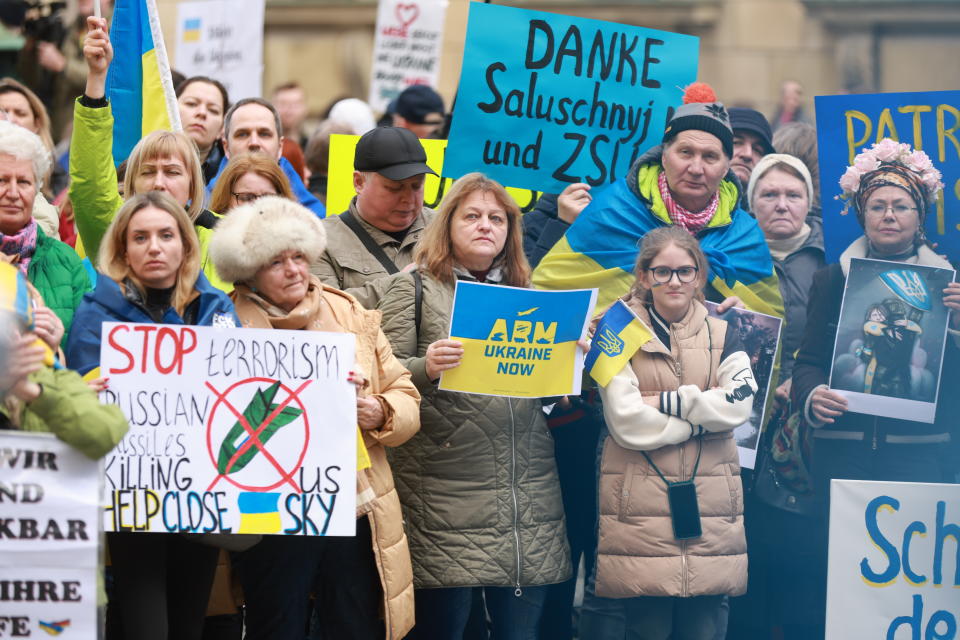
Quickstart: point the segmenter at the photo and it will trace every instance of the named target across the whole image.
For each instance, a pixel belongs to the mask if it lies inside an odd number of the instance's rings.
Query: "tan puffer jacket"
[[[419,394],[411,382],[409,373],[394,356],[390,345],[380,328],[380,312],[365,310],[348,294],[321,284],[314,278],[311,287],[322,287],[322,299],[342,329],[356,336],[356,363],[369,381],[369,395],[383,400],[386,419],[381,429],[363,431],[363,438],[372,466],[365,470],[366,478],[375,495],[367,505],[375,558],[380,578],[383,599],[386,640],[403,638],[414,625],[414,596],[412,567],[399,499],[384,447],[397,447],[408,441],[419,429]],[[247,289],[239,287],[234,296],[237,313],[245,327],[270,328],[259,306],[241,293]]]
[[[739,595],[745,592],[747,579],[746,543],[743,522],[743,495],[737,449],[731,431],[749,418],[756,386],[737,335],[721,320],[707,317],[706,309],[696,301],[682,321],[671,325],[671,351],[655,339],[647,343],[601,393],[609,432],[603,446],[599,495],[599,533],[596,592],[601,597]],[[665,484],[645,458],[643,449],[669,482],[690,480],[701,444],[700,459],[695,478],[703,534],[697,539],[675,540]],[[633,310],[651,327],[648,311],[637,303]],[[643,402],[643,396],[660,397],[660,411]]]

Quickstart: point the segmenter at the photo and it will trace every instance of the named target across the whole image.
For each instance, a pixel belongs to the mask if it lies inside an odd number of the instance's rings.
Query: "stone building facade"
[[[856,92],[960,89],[960,0],[512,0],[515,6],[627,23],[691,34],[701,38],[700,79],[712,83],[724,102],[754,107],[770,115],[774,110],[782,81],[797,80],[804,86],[807,110],[812,112],[813,95]],[[336,96],[367,96],[376,7],[372,0],[266,0],[264,91],[285,81],[297,80],[306,88],[312,111],[320,112]],[[468,0],[449,0],[439,89],[449,103],[455,93],[466,25]],[[175,0],[159,0],[166,34],[175,33]]]

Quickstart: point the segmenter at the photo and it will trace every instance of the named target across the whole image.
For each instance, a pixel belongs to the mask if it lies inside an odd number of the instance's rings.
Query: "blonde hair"
[[[416,250],[415,259],[417,265],[442,282],[452,283],[455,279],[453,246],[450,228],[454,215],[464,200],[473,193],[479,191],[492,194],[507,214],[508,226],[507,237],[502,251],[494,260],[504,271],[504,284],[519,287],[530,286],[531,269],[523,251],[521,213],[517,204],[501,185],[478,172],[465,175],[455,182],[442,202],[436,217],[428,226]]]
[[[634,269],[635,279],[630,291],[623,299],[639,298],[645,305],[653,302],[652,291],[642,283],[642,275],[647,271],[654,260],[663,250],[672,245],[687,252],[693,261],[698,270],[698,279],[700,283],[695,298],[700,301],[704,300],[703,291],[706,281],[709,265],[697,239],[683,228],[671,225],[657,228],[650,231],[642,238],[639,252]]]
[[[137,194],[134,185],[141,172],[142,165],[146,162],[165,157],[180,157],[191,179],[189,194],[189,204],[186,208],[192,223],[204,210],[205,185],[200,160],[195,143],[183,133],[159,130],[151,133],[141,139],[133,149],[126,161],[126,170],[123,183],[124,195],[129,198]]]
[[[296,201],[288,179],[276,161],[261,153],[243,153],[231,158],[219,178],[212,192],[209,207],[213,212],[224,213],[230,209],[231,196],[236,182],[247,173],[253,173],[262,177],[270,182],[276,190],[278,196]]]
[[[194,288],[200,272],[200,246],[193,224],[183,207],[167,194],[155,191],[132,196],[122,206],[107,229],[99,248],[98,267],[100,272],[124,287],[128,278],[145,297],[145,287],[130,267],[126,259],[127,251],[127,233],[134,215],[149,207],[154,207],[171,215],[175,220],[180,233],[183,250],[182,261],[178,271],[171,303],[176,312],[182,317],[186,306],[194,296]]]

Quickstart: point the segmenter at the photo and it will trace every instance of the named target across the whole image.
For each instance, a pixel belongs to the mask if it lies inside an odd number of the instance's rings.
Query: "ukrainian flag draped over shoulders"
[[[599,288],[597,308],[603,308],[628,292],[635,278],[633,274],[640,241],[648,231],[671,223],[656,186],[657,175],[661,169],[657,157],[651,164],[649,153],[630,169],[637,182],[621,179],[600,191],[563,237],[542,260],[533,275],[534,286],[545,289],[568,289]],[[783,306],[773,262],[761,230],[752,217],[738,206],[739,190],[731,181],[723,180],[720,189],[720,204],[716,215],[697,236],[710,265],[709,284],[723,297],[738,296],[750,310],[783,317]]]
[[[107,81],[107,95],[111,103],[114,121],[113,155],[117,164],[125,160],[135,145],[143,136],[160,129],[181,131],[179,114],[155,0],[116,0],[110,32],[111,43],[114,49],[114,59],[109,69]]]

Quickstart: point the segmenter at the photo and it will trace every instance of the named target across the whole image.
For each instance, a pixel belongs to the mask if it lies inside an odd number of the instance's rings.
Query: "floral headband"
[[[856,204],[858,217],[862,225],[863,206],[870,193],[881,186],[891,185],[903,188],[917,201],[922,221],[925,217],[927,207],[944,187],[941,174],[924,151],[911,149],[910,145],[886,138],[859,153],[838,182],[844,193],[836,197],[846,202],[841,214],[846,214],[851,204]]]

